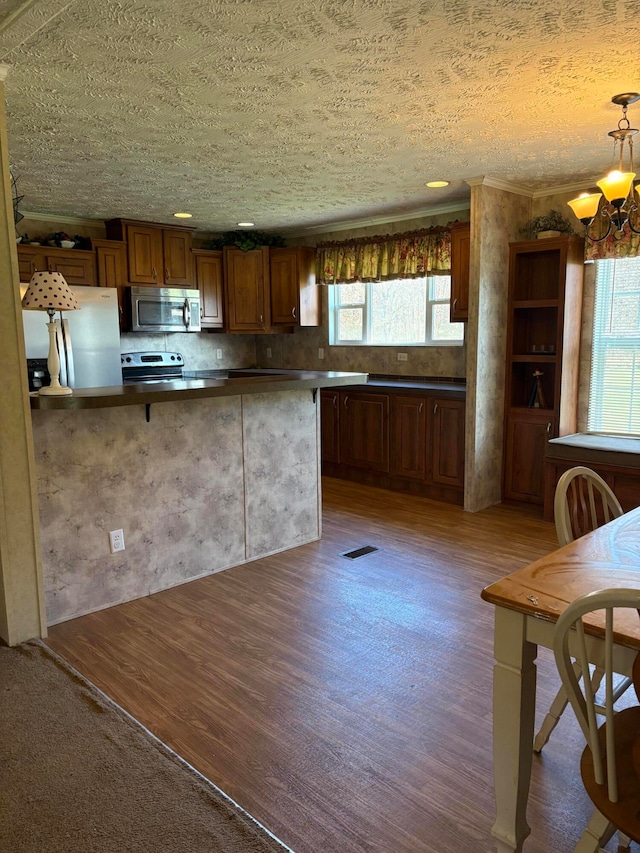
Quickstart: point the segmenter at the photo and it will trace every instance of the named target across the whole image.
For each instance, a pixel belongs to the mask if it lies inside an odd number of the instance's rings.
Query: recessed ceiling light
[[[433,181],[427,182],[426,186],[430,188],[440,188],[445,187],[449,185],[448,181],[441,180]]]
[[[183,218],[187,219],[188,218],[192,218],[192,214],[185,212],[176,212],[175,214],[174,212],[174,217],[179,218]]]
[[[253,227],[255,223],[247,221],[246,221],[244,222],[239,222],[236,224],[240,227]]]

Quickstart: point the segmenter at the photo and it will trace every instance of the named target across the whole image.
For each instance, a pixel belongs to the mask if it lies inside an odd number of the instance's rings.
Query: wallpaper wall
[[[465,508],[473,512],[501,501],[505,361],[506,357],[506,329],[509,276],[509,242],[521,239],[520,229],[530,216],[530,199],[485,185],[472,186],[472,245],[468,334],[466,453]]]

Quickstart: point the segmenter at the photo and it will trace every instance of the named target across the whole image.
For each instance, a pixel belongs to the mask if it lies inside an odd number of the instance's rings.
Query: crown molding
[[[63,215],[34,212],[20,210],[24,218],[38,221],[62,223],[80,225],[86,225],[94,227],[105,225],[103,219],[95,219],[67,216]]]
[[[556,195],[578,193],[588,191],[597,191],[596,186],[597,177],[591,183],[583,182],[576,184],[569,184],[546,188],[534,191],[532,197],[536,199],[542,197]]]
[[[374,217],[358,218],[320,225],[313,225],[287,232],[287,237],[300,237],[314,233],[320,233],[346,230],[384,224],[388,223],[405,221],[447,213],[466,211],[470,210],[470,201],[462,201],[445,203],[407,213],[395,215],[382,215]]]
[[[480,176],[476,177],[463,179],[470,187],[482,185],[487,186],[529,198],[533,198],[533,190],[510,182],[488,176]]]

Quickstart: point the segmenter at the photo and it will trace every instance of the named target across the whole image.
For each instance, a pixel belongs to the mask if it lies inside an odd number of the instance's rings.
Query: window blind
[[[587,431],[592,432],[626,435],[640,435],[640,258],[596,260],[596,283],[590,392]]]

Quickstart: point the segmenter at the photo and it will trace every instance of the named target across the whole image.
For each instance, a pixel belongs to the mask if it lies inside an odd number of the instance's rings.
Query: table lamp
[[[54,318],[55,311],[76,310],[80,308],[63,275],[59,272],[35,271],[22,300],[22,305],[24,309],[48,311],[49,319],[47,326],[49,335],[49,348],[47,365],[50,376],[50,385],[39,389],[39,395],[72,395],[72,388],[61,386],[59,381],[60,365],[57,343],[59,324]]]

